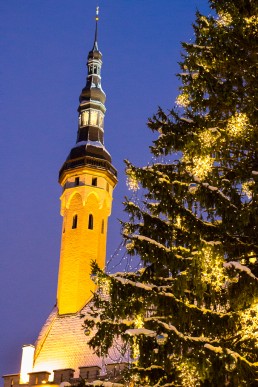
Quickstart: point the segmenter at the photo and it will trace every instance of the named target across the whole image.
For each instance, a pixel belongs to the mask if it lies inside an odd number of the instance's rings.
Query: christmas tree
[[[87,327],[97,326],[98,331],[91,344],[101,356],[118,340],[125,352],[129,350],[132,361],[130,378],[132,386],[258,386],[258,179],[257,70],[258,0],[210,0],[211,15],[207,17],[197,12],[194,27],[194,42],[184,43],[180,74],[181,86],[175,107],[166,114],[161,108],[148,124],[151,130],[157,133],[157,138],[151,147],[152,163],[144,167],[136,167],[127,161],[127,172],[130,186],[134,189],[140,189],[145,194],[142,201],[126,200],[125,207],[130,219],[123,223],[123,234],[129,255],[140,257],[142,268],[134,272],[106,274],[93,265],[93,272],[101,289],[95,296],[95,309],[90,320],[84,321]]]

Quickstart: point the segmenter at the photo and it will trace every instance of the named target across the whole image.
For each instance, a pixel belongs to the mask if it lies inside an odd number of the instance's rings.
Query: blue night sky
[[[147,119],[155,113],[159,105],[166,110],[173,106],[177,94],[178,82],[175,74],[179,71],[180,41],[190,41],[193,36],[192,24],[196,9],[208,15],[208,0],[73,0],[0,0],[1,36],[1,59],[0,67],[1,89],[1,141],[0,164],[1,172],[0,229],[1,241],[0,282],[1,286],[0,299],[1,314],[0,325],[0,375],[19,372],[22,345],[34,342],[41,327],[55,303],[61,230],[61,218],[59,214],[59,198],[61,191],[57,181],[58,171],[76,140],[78,96],[85,84],[87,55],[93,44],[95,23],[94,18],[96,5],[100,5],[99,47],[103,55],[102,86],[107,95],[105,127],[105,145],[111,154],[114,166],[118,169],[119,182],[114,194],[113,211],[109,224],[107,259],[115,252],[121,241],[119,219],[124,218],[122,202],[125,195],[129,195],[125,182],[123,159],[128,159],[137,165],[143,165],[152,159],[148,148],[154,136],[146,126]],[[122,257],[113,258],[114,265]]]

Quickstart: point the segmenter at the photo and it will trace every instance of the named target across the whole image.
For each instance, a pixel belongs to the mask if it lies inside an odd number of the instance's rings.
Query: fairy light
[[[185,154],[182,159],[186,164],[186,170],[195,176],[196,176],[201,179],[203,179],[211,172],[213,165],[214,159],[209,155],[203,155],[190,157],[189,155]]]
[[[246,182],[242,183],[242,192],[246,195],[248,199],[251,199],[253,195],[253,189],[255,185],[255,183],[253,179],[251,180],[250,180]]]
[[[236,138],[240,137],[245,134],[250,127],[249,125],[249,121],[247,115],[244,113],[236,113],[235,115],[231,116],[228,120],[227,126],[226,129],[229,135]]]
[[[109,277],[97,277],[97,282],[100,289],[101,289],[101,293],[104,297],[104,298],[109,296],[111,287],[111,281]]]
[[[256,255],[254,251],[252,251],[247,255],[248,257],[248,259],[250,263],[254,264],[257,260]]]
[[[130,168],[129,167],[126,171],[127,179],[126,184],[129,190],[133,191],[137,191],[139,188],[139,184],[137,179],[136,176],[135,172]]]
[[[222,27],[223,26],[229,26],[232,22],[233,21],[232,17],[229,13],[225,12],[220,12],[219,11],[218,16],[217,24]]]
[[[201,264],[201,278],[203,282],[209,284],[215,291],[219,292],[225,283],[226,277],[226,273],[223,265],[224,263],[224,259],[214,248],[214,246],[206,245],[202,249],[198,254],[198,259]]]
[[[134,318],[134,323],[135,327],[139,329],[139,328],[143,328],[144,324],[144,323],[143,319],[141,315],[137,315],[135,319]]]
[[[197,366],[194,363],[192,359],[184,359],[181,357],[179,358],[175,356],[177,355],[171,355],[170,358],[173,364],[176,368],[179,374],[180,380],[181,381],[180,385],[183,387],[199,387],[200,385],[200,376],[198,372]]]
[[[189,106],[190,103],[189,96],[187,93],[183,93],[179,95],[178,96],[175,101],[176,103],[179,107],[185,107]]]
[[[213,146],[216,142],[217,139],[220,135],[219,131],[215,128],[211,128],[203,131],[198,135],[199,141],[204,148],[209,148]]]
[[[188,192],[193,195],[195,195],[196,194],[198,190],[198,186],[196,185],[190,185],[188,189]]]
[[[255,36],[256,35],[258,34],[258,16],[256,15],[252,15],[251,17],[247,17],[242,20],[244,20],[246,24],[245,24],[244,28],[248,34],[251,30]]]
[[[135,336],[133,337],[132,354],[132,358],[134,359],[135,363],[136,365],[137,363],[137,361],[140,355],[140,350],[137,337]]]
[[[182,387],[195,387],[200,386],[199,377],[197,370],[197,367],[192,363],[185,361],[181,361],[180,365],[179,363],[178,365],[179,375],[181,379],[182,385]]]
[[[241,322],[242,339],[243,341],[247,339],[254,340],[255,342],[255,347],[258,348],[258,303],[256,303],[251,307],[249,308],[244,310],[241,314],[240,320]]]
[[[178,215],[176,216],[175,225],[179,228],[181,228],[182,224],[182,220],[180,216]]]

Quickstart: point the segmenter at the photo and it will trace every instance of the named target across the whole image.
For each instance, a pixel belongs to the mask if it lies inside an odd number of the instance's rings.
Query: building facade
[[[90,278],[91,270],[91,262],[96,261],[100,268],[104,269],[105,263],[108,218],[111,214],[113,190],[117,183],[117,173],[112,164],[111,157],[104,145],[104,133],[105,101],[106,97],[101,85],[102,55],[98,47],[98,9],[97,7],[95,37],[93,47],[88,55],[86,84],[80,95],[78,111],[78,127],[76,144],[71,150],[59,173],[59,182],[62,188],[61,203],[61,214],[63,218],[57,293],[57,303],[42,328],[35,345],[24,345],[22,351],[21,369],[19,374],[4,375],[4,387],[17,387],[23,385],[36,386],[49,384],[61,385],[76,384],[82,379],[89,383],[95,380],[111,380],[116,381],[126,366],[124,359],[120,358],[119,348],[113,348],[107,358],[99,358],[87,344],[94,332],[86,336],[82,327],[83,321],[80,314],[87,315],[90,309],[92,296],[97,287]]]

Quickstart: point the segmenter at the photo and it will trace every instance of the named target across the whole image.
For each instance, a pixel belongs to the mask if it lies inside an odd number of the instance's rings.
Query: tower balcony
[[[116,177],[117,177],[117,171],[109,161],[89,156],[85,156],[83,157],[82,157],[66,161],[60,170],[59,175],[59,181],[63,180],[62,179],[63,173],[68,170],[74,169],[78,167],[85,166],[87,166],[108,171],[112,175]]]

